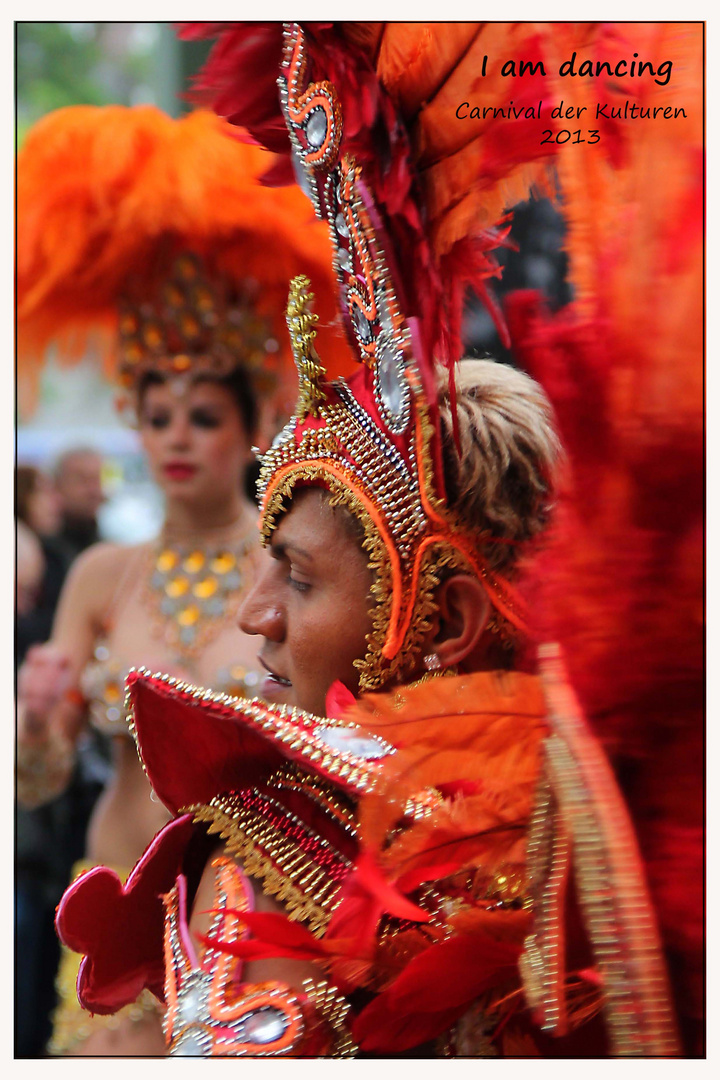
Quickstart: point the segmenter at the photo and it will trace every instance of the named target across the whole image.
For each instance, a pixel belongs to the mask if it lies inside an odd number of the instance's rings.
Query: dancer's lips
[[[175,461],[170,461],[162,468],[165,474],[169,479],[179,480],[190,479],[197,471],[196,466],[185,462]]]
[[[279,687],[288,688],[292,686],[291,681],[273,670],[261,656],[258,656],[258,660],[268,673],[262,685],[265,690]]]

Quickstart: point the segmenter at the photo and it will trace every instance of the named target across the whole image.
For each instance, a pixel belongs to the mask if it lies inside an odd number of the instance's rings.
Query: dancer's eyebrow
[[[283,557],[294,554],[299,556],[311,562],[314,561],[312,554],[290,541],[279,540],[271,542],[271,547],[272,553],[278,557]]]

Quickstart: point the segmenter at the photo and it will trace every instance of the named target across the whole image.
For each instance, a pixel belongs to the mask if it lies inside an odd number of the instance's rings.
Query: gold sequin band
[[[541,647],[540,667],[547,698],[550,733],[545,742],[549,781],[557,798],[559,810],[571,838],[573,863],[580,905],[603,986],[604,1008],[612,1055],[671,1056],[680,1052],[660,940],[643,872],[642,862],[629,816],[604,753],[587,728],[577,699],[567,680],[558,646],[550,645]]]
[[[209,805],[186,808],[197,822],[207,824],[209,833],[217,833],[225,842],[227,851],[242,861],[246,873],[260,881],[264,891],[285,904],[290,919],[306,922],[311,932],[322,935],[339,900],[338,894],[344,878],[352,868],[351,860],[335,849],[327,839],[312,830],[268,792],[248,791],[217,796]]]

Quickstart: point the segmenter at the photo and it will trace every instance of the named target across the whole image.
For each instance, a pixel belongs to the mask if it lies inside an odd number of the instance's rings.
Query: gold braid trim
[[[365,657],[354,662],[360,673],[360,689],[364,691],[379,689],[400,664],[395,662],[392,668],[383,669],[382,649],[388,634],[393,581],[390,561],[386,544],[370,514],[353,490],[325,468],[322,460],[297,467],[280,479],[269,495],[262,514],[269,535],[283,509],[283,505],[298,483],[320,482],[330,493],[332,506],[343,505],[361,523],[365,536],[362,546],[369,553],[369,568],[374,578],[370,591],[375,603],[370,613],[373,628],[367,638],[368,647]]]
[[[193,814],[194,822],[207,824],[209,834],[218,834],[225,842],[228,853],[240,860],[247,875],[260,881],[264,892],[275,897],[287,907],[289,920],[307,922],[311,933],[322,936],[337,905],[340,883],[334,880],[288,837],[281,831],[274,828],[260,812],[243,806],[241,795],[230,794],[216,797],[207,805],[196,805],[183,810]],[[349,861],[335,851],[336,858],[350,867]],[[297,821],[288,811],[284,811],[292,824]],[[317,837],[324,846],[331,850],[331,844]],[[312,830],[304,826],[310,835]]]
[[[603,981],[604,1009],[613,1055],[670,1056],[680,1053],[660,936],[643,872],[643,866],[631,820],[603,750],[588,730],[575,694],[568,682],[558,645],[543,645],[540,651],[540,668],[548,705],[550,732],[545,741],[549,780],[570,833],[579,904],[595,959]]]
[[[531,896],[534,915],[533,930],[526,938],[519,966],[528,1003],[541,1017],[541,1027],[562,1036],[567,1030],[567,1013],[565,995],[564,936],[561,925],[564,909],[563,904],[569,867],[570,839],[550,783],[546,757],[538,786],[536,800],[527,840],[527,863],[531,886]]]
[[[302,990],[323,1019],[333,1031],[333,1051],[329,1056],[333,1058],[351,1058],[356,1056],[358,1049],[347,1028],[346,1021],[351,1007],[336,987],[324,980],[317,982],[306,978],[302,983]]]

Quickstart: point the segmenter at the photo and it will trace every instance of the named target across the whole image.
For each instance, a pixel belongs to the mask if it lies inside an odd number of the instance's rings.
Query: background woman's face
[[[205,501],[238,491],[243,470],[250,458],[249,438],[245,429],[233,394],[226,386],[209,380],[195,382],[180,394],[172,380],[147,386],[142,398],[139,415],[141,440],[154,478],[167,495],[181,499]]]
[[[266,564],[240,611],[240,628],[246,633],[265,637],[258,656],[268,672],[260,693],[268,701],[294,705],[324,716],[327,690],[338,679],[354,693],[358,693],[358,673],[353,662],[366,654],[366,636],[371,630],[369,591],[372,583],[367,556],[342,519],[345,511],[330,506],[325,491],[311,487],[295,494],[292,505],[273,532]]]

